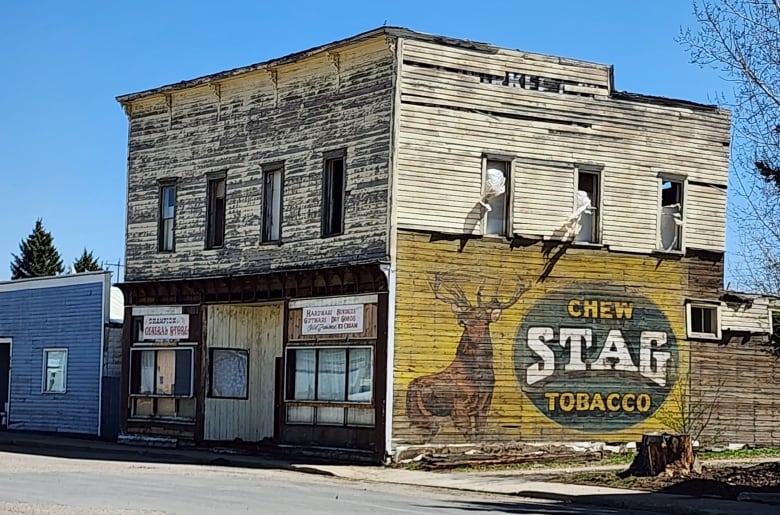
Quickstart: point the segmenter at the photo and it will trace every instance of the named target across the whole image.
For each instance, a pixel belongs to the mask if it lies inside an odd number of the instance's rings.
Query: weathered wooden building
[[[128,299],[124,345],[125,432],[197,441],[242,441],[358,449],[377,459],[419,445],[555,440],[628,441],[659,425],[680,394],[698,344],[722,341],[720,322],[730,113],[712,106],[616,91],[611,67],[386,27],[271,61],[119,97],[129,119],[126,280],[122,286]]]
[[[69,433],[114,438],[118,434],[120,369],[111,365],[118,363],[121,350],[121,320],[112,319],[110,305],[111,301],[110,272],[92,272],[54,277],[46,277],[0,282],[0,427],[11,430]]]

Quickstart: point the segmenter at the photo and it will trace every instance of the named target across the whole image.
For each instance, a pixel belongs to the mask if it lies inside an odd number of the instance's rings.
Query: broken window
[[[719,304],[715,303],[698,302],[689,302],[687,305],[688,336],[697,338],[720,339],[721,335],[719,319]]]
[[[224,243],[226,200],[226,177],[209,178],[207,192],[208,194],[206,244],[206,248],[209,249],[222,247]]]
[[[480,202],[485,209],[484,220],[484,235],[493,235],[506,236],[508,232],[509,207],[510,203],[507,191],[509,181],[510,161],[487,159],[486,164],[485,179],[483,189],[483,195]]]
[[[158,236],[158,251],[163,252],[171,252],[175,250],[175,235],[174,230],[175,226],[176,186],[173,182],[160,185],[160,206]]]
[[[323,237],[338,235],[344,232],[345,189],[346,183],[346,154],[344,150],[325,154],[323,185],[322,218],[322,226],[321,233]]]
[[[263,213],[262,242],[278,242],[281,238],[282,191],[283,183],[283,170],[281,164],[263,171]]]
[[[581,169],[577,171],[577,177],[575,201],[575,211],[579,216],[579,224],[580,228],[575,237],[575,241],[589,243],[598,243],[600,238],[599,217],[599,213],[598,208],[600,204],[600,172],[597,170],[585,170]]]
[[[661,180],[661,203],[659,215],[659,246],[662,251],[678,251],[682,250],[683,223],[683,196],[684,190],[682,181],[663,178]]]

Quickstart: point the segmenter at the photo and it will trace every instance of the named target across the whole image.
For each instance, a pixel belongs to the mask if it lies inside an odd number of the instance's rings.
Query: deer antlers
[[[475,308],[471,304],[459,283],[463,281],[450,274],[439,272],[434,273],[434,280],[429,281],[435,297],[437,299],[450,304],[454,312],[461,312]],[[495,310],[503,310],[515,304],[519,299],[530,287],[523,281],[518,279],[512,296],[507,301],[501,302],[498,297],[501,281],[496,287],[492,298],[486,300],[482,294],[486,281],[483,279],[476,293],[477,303],[477,308]]]

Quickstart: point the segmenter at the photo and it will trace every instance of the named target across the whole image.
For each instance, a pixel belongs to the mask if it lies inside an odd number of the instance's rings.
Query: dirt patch
[[[553,480],[558,482],[644,490],[672,494],[729,499],[736,499],[742,492],[780,494],[780,463],[773,462],[747,466],[725,466],[721,467],[705,466],[700,474],[693,473],[688,477],[628,477],[622,480],[615,472],[595,473],[579,473],[556,476]]]

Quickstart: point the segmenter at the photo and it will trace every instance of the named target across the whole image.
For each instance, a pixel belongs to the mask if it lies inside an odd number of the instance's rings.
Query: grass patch
[[[780,448],[756,448],[752,449],[731,450],[715,451],[702,451],[698,453],[699,458],[704,461],[709,460],[716,460],[723,459],[727,460],[736,459],[766,458],[773,457],[780,457]]]

